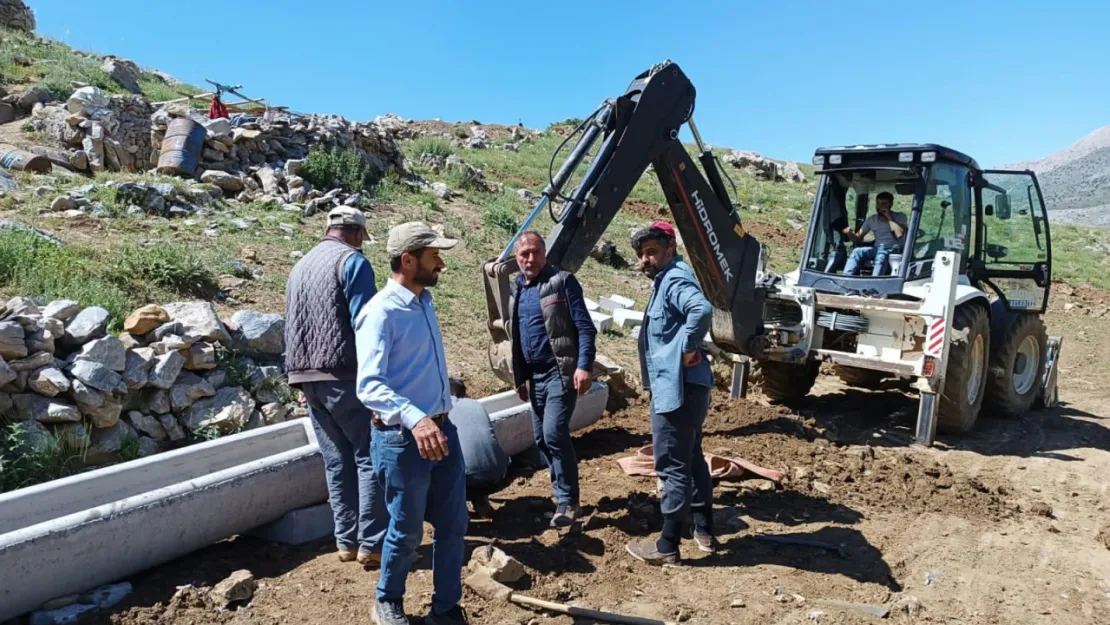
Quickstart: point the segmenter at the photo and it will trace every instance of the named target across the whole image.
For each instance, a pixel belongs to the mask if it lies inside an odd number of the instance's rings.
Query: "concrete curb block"
[[[488,412],[497,438],[503,450],[510,456],[523,452],[534,446],[532,423],[532,410],[529,402],[522,402],[514,391],[508,391],[478,400]],[[608,401],[609,391],[608,385],[600,382],[594,382],[589,391],[578,399],[571,421],[572,432],[596,423],[603,414]]]
[[[0,620],[23,614],[54,598],[82,591],[132,575],[281,517],[287,511],[326,501],[327,491],[316,440],[308,419],[298,419],[20,490],[0,496],[4,533],[0,535]],[[28,521],[32,524],[15,529],[11,525]]]

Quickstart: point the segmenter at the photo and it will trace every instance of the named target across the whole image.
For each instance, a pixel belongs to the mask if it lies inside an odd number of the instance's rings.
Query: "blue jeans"
[[[390,514],[389,528],[385,538],[380,580],[376,590],[379,601],[399,601],[403,599],[413,554],[423,538],[423,524],[426,519],[434,527],[433,550],[433,610],[437,613],[446,612],[457,605],[462,596],[461,573],[464,561],[464,537],[468,527],[465,480],[465,466],[456,426],[447,420],[441,429],[448,442],[448,455],[440,461],[424,460],[420,455],[413,435],[407,428],[399,425],[376,429],[372,445],[379,483],[384,487],[386,503]]]
[[[875,246],[855,248],[849,258],[845,266],[844,271],[844,275],[858,275],[860,264],[868,260],[874,260],[871,276],[876,277],[884,274],[890,253],[890,250],[880,245]]]
[[[697,527],[712,531],[712,516],[713,484],[702,448],[702,428],[710,404],[710,389],[701,385],[685,384],[683,404],[680,408],[671,412],[659,413],[652,409],[651,414],[654,467],[663,484],[661,510],[665,521],[687,524],[692,511],[694,523]]]
[[[529,393],[533,414],[533,430],[536,447],[548,467],[556,499],[561,503],[578,506],[579,502],[579,479],[577,459],[571,436],[570,423],[578,397],[576,391],[565,388],[557,366],[553,365],[548,371],[533,373],[529,386]]]
[[[342,550],[359,550],[365,552],[380,552],[388,521],[384,498],[375,478],[374,463],[371,456],[372,414],[357,397],[354,381],[344,382],[312,382],[301,385],[307,400],[309,413],[324,461],[326,478],[335,526],[336,546]]]

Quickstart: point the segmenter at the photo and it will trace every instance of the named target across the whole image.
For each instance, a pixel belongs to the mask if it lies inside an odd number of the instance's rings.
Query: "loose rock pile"
[[[39,213],[50,213],[69,218],[77,218],[87,216],[100,217],[109,216],[109,212],[103,203],[93,198],[107,194],[126,206],[126,213],[130,215],[149,215],[165,217],[204,216],[214,214],[213,203],[224,195],[220,188],[210,184],[196,183],[180,188],[170,183],[110,181],[102,185],[90,184],[72,189],[54,198],[50,205],[41,209]]]
[[[117,336],[108,335],[109,313],[101,307],[82,308],[76,301],[58,300],[43,306],[28,298],[15,298],[0,306],[0,413],[14,418],[22,443],[42,452],[64,441],[77,446],[88,444],[86,464],[99,465],[117,462],[129,448],[143,457],[186,442],[189,437],[204,438],[276,423],[305,413],[284,381],[282,366],[284,322],[280,316],[240,310],[224,324],[209,302],[179,302],[163,306],[149,305],[134,311],[123,323],[124,331]],[[223,369],[218,365],[218,352],[234,356]]]
[[[730,151],[723,156],[724,161],[739,169],[743,169],[758,179],[779,182],[785,181],[794,182],[805,182],[805,176],[795,162],[787,161],[784,165],[750,151]]]
[[[155,108],[142,96],[107,96],[97,87],[88,86],[76,90],[66,102],[35,107],[30,123],[35,131],[54,140],[67,151],[58,156],[46,153],[53,163],[77,171],[131,171],[147,169],[151,146],[150,120]]]

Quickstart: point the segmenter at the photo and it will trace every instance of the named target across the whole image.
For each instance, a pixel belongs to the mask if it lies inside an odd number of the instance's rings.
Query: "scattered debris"
[[[232,604],[249,601],[257,588],[257,583],[253,575],[249,570],[242,569],[234,572],[222,581],[215,585],[209,593],[210,598],[219,608],[226,609]]]

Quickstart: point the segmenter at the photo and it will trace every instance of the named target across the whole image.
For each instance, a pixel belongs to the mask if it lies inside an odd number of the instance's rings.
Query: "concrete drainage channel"
[[[308,529],[296,521],[296,512],[327,500],[323,466],[310,420],[300,419],[246,432],[0,495],[0,622],[40,608],[46,602],[120,580],[232,536],[249,532],[273,539],[295,527],[303,538],[330,535],[330,514],[300,515],[315,520]],[[488,414],[501,448],[511,456],[532,448],[531,408],[511,391],[477,400]],[[579,400],[572,420],[573,431],[595,423],[604,411],[610,391],[605,383],[597,383]]]

